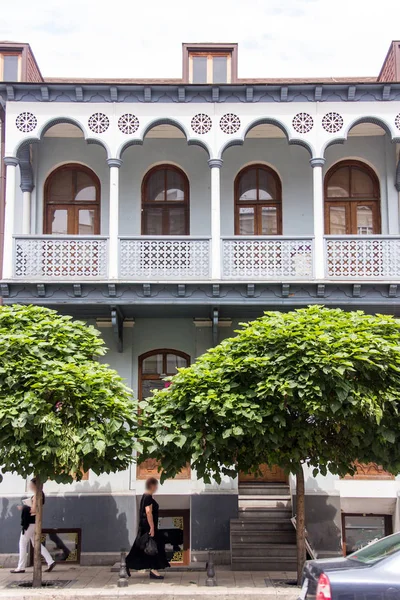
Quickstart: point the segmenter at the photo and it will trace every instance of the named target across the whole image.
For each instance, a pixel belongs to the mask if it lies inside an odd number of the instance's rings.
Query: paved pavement
[[[43,573],[43,580],[69,580],[68,588],[36,590],[6,587],[12,582],[32,581],[32,568],[28,569],[24,575],[12,575],[6,567],[0,568],[0,600],[30,600],[40,598],[52,599],[85,600],[89,599],[112,600],[119,598],[126,600],[191,600],[209,600],[216,595],[219,600],[231,599],[242,600],[296,600],[300,591],[297,587],[289,584],[295,577],[295,573],[281,572],[233,572],[226,566],[216,567],[217,587],[205,587],[206,572],[174,572],[173,568],[167,571],[163,582],[150,580],[148,573],[138,572],[133,573],[127,588],[117,588],[119,574],[110,571],[110,567],[86,567],[58,565],[51,574]]]

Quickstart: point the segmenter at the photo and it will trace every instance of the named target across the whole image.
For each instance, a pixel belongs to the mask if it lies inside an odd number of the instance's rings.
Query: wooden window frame
[[[4,51],[0,50],[0,81],[4,81],[4,57],[7,56],[17,56],[18,58],[18,63],[17,82],[21,82],[22,76],[22,57],[21,52],[15,51]]]
[[[90,168],[78,163],[68,163],[57,168],[50,173],[46,180],[44,188],[44,217],[43,230],[45,234],[52,234],[51,229],[52,220],[51,215],[52,211],[56,209],[61,210],[67,210],[68,223],[67,228],[75,231],[66,235],[83,235],[78,233],[79,227],[79,210],[95,210],[95,214],[94,227],[95,231],[94,235],[100,235],[101,190],[101,186],[99,178]],[[49,188],[52,178],[61,171],[84,172],[92,178],[96,193],[96,200],[91,202],[77,201],[72,201],[68,203],[56,202],[49,201]]]
[[[189,54],[189,82],[198,85],[212,84],[219,85],[230,84],[232,77],[232,57],[230,52],[193,52]],[[206,82],[200,83],[193,83],[193,57],[199,57],[203,56],[207,58]],[[213,82],[213,59],[216,57],[227,57],[227,63],[226,82]]]
[[[377,513],[353,513],[341,512],[342,536],[342,546],[343,556],[345,556],[346,558],[347,552],[345,517],[352,517],[356,516],[361,517],[377,517],[384,518],[385,537],[393,533],[393,517],[392,515]]]
[[[346,235],[359,235],[361,238],[363,234],[357,234],[357,210],[358,206],[371,206],[372,210],[374,235],[381,235],[381,201],[379,180],[374,170],[365,163],[361,161],[351,160],[345,160],[337,163],[329,169],[325,176],[324,183],[324,211],[325,235],[332,235],[330,232],[330,218],[329,211],[330,207],[334,205],[346,207]],[[331,177],[339,170],[345,167],[349,168],[349,197],[328,197],[328,185]],[[373,197],[364,197],[356,195],[352,195],[352,168],[356,168],[364,172],[370,177],[373,184]]]
[[[238,44],[217,44],[190,44],[184,43],[182,46],[182,58],[183,62],[182,67],[182,77],[184,83],[192,84],[192,61],[190,57],[197,55],[227,56],[230,57],[230,62],[228,59],[227,71],[227,84],[220,83],[215,85],[225,85],[231,83],[236,83],[238,79]],[[194,85],[213,85],[212,81],[208,81],[207,83],[201,84],[193,84]]]
[[[234,221],[235,231],[235,235],[245,235],[240,233],[239,207],[254,208],[254,229],[256,233],[249,235],[253,236],[264,235],[273,237],[275,234],[267,234],[257,233],[261,230],[262,224],[262,208],[267,207],[272,207],[277,209],[277,228],[278,232],[276,235],[282,235],[282,186],[280,178],[275,170],[263,164],[252,164],[240,170],[235,179],[234,186],[235,208],[235,217]],[[278,195],[278,199],[274,201],[265,201],[259,199],[259,170],[263,170],[274,178]],[[247,172],[256,169],[256,179],[257,199],[252,201],[239,201],[240,180]]]
[[[162,228],[163,232],[170,228],[170,222],[169,209],[174,208],[183,207],[185,212],[185,233],[179,235],[190,235],[190,187],[188,178],[184,171],[175,165],[167,164],[161,164],[150,169],[145,175],[142,181],[141,192],[141,231],[142,235],[149,235],[145,233],[146,215],[147,209],[154,208],[160,208],[163,210],[162,215]],[[174,171],[182,177],[184,182],[184,201],[167,201],[166,198],[162,201],[149,201],[147,192],[149,180],[157,171],[165,171],[164,178],[164,183],[165,195],[167,191],[167,171]],[[173,236],[176,234],[162,233],[163,236]]]

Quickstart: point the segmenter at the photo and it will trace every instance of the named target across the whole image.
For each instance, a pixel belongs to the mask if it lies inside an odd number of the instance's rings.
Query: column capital
[[[19,162],[19,160],[17,157],[11,156],[7,156],[5,157],[4,158],[4,164],[7,166],[18,166]]]
[[[217,159],[210,159],[208,160],[208,164],[210,168],[221,168],[223,164],[223,160],[221,159],[215,158]]]
[[[113,167],[115,167],[120,168],[123,163],[123,161],[122,159],[114,158],[109,158],[108,160],[107,158],[107,163],[110,168]]]
[[[309,161],[312,168],[317,167],[323,167],[326,161],[325,162],[325,158],[311,158],[310,161]]]

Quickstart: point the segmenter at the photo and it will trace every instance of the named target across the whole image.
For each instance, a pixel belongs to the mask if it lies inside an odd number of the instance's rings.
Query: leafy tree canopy
[[[325,474],[328,470],[342,475],[348,472],[353,461],[377,462],[392,472],[400,472],[400,426],[399,411],[400,389],[400,322],[389,316],[369,316],[361,312],[351,312],[314,306],[287,313],[270,312],[253,322],[244,324],[236,337],[226,340],[200,357],[191,367],[179,369],[168,388],[155,392],[151,399],[140,403],[141,415],[138,436],[145,440],[142,458],[153,457],[161,461],[163,472],[161,478],[174,477],[188,461],[204,481],[220,480],[221,474],[234,475],[240,470],[249,471],[262,462],[279,465],[288,471],[297,472],[302,462]]]
[[[90,468],[95,472],[109,472],[126,468],[131,461],[133,448],[141,449],[135,441],[136,414],[130,391],[116,372],[96,360],[107,351],[95,328],[43,307],[15,305],[0,307],[0,464],[5,470],[15,472],[25,477],[33,473],[40,475],[43,482],[47,478],[66,483],[81,479],[82,471]]]

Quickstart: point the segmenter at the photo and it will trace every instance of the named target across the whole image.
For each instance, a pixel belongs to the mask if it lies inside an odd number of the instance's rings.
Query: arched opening
[[[189,208],[189,182],[187,177],[181,169],[171,164],[163,164],[155,167],[146,173],[142,183],[142,224],[141,229],[143,235],[189,235],[190,231]]]
[[[169,382],[164,381],[165,377],[175,375],[178,368],[190,366],[190,356],[183,352],[173,349],[163,348],[150,351],[139,356],[138,375],[138,395],[139,401],[149,396],[152,390],[165,388],[169,386]],[[148,459],[137,465],[137,479],[142,480],[151,477],[159,477],[158,462],[154,459]],[[176,479],[190,479],[190,465],[188,465],[177,475]]]
[[[373,170],[366,164],[360,161],[350,160],[345,160],[337,163],[328,171],[325,177],[325,233],[333,235],[369,235],[381,233],[380,200],[380,190],[379,181]]]
[[[64,235],[96,235],[100,233],[100,182],[96,174],[86,166],[74,163],[69,163],[57,168],[47,177],[44,188],[44,230],[45,234]]]
[[[242,169],[236,177],[234,186],[235,204],[235,235],[282,235],[282,189],[281,182],[276,172],[271,168],[261,164],[254,164]]]

